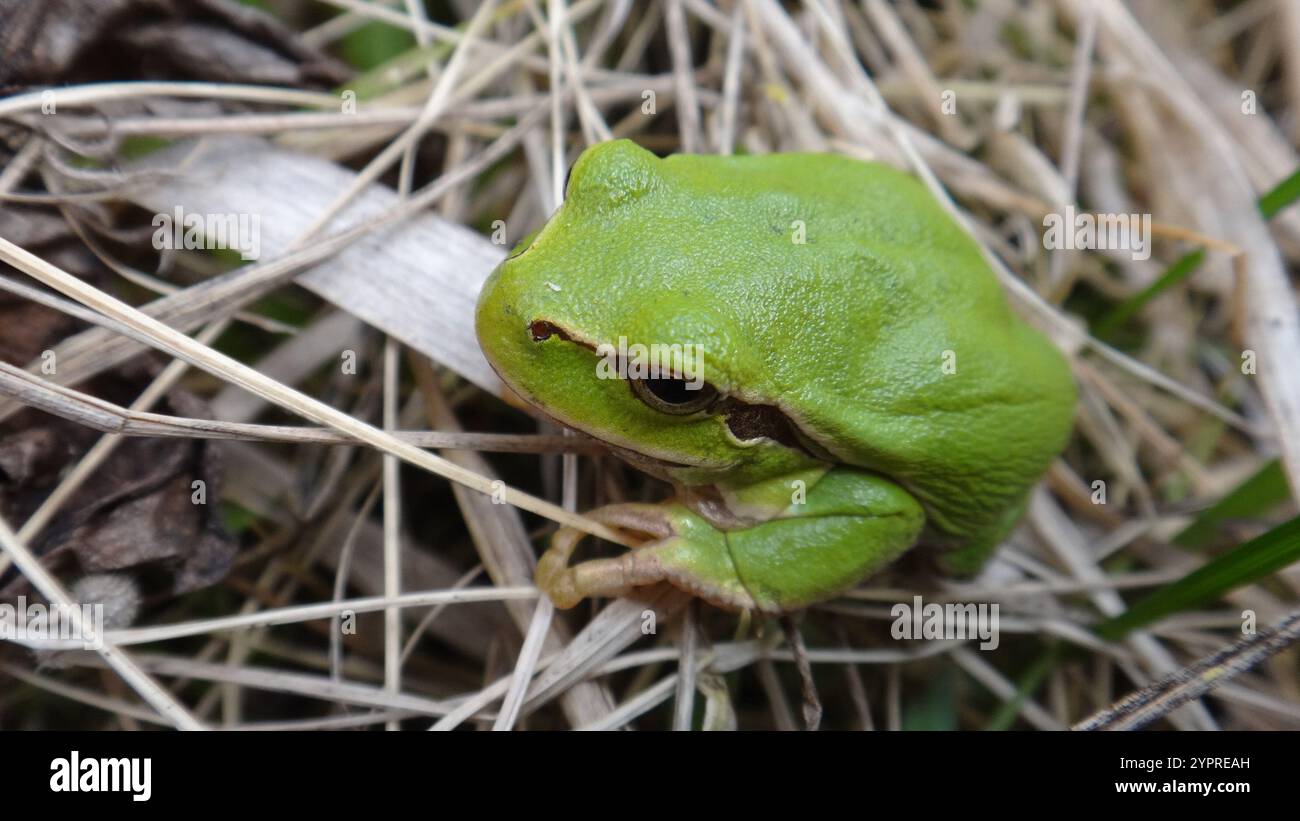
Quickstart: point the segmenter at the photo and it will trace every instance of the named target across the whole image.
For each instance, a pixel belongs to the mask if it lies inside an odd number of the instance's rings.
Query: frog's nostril
[[[530,324],[529,328],[532,339],[537,342],[543,341],[560,332],[553,324],[544,320],[535,320]]]

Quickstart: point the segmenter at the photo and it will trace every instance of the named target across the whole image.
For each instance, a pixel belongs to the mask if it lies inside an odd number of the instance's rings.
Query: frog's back
[[[779,154],[736,158],[671,157],[666,165],[692,166],[688,178],[700,181],[697,209],[719,230],[749,237],[713,276],[723,300],[734,289],[734,304],[762,304],[762,309],[734,312],[729,321],[752,324],[751,340],[764,353],[747,386],[760,394],[779,398],[788,416],[839,459],[892,477],[917,495],[926,507],[934,535],[954,547],[988,546],[1006,534],[1029,488],[1065,444],[1071,426],[1075,392],[1067,364],[1048,340],[1016,316],[974,242],[917,179],[891,168],[832,155]],[[750,201],[745,209],[733,206],[737,198]]]

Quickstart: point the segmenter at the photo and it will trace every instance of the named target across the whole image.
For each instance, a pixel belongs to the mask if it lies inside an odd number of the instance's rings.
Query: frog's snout
[[[529,288],[523,281],[525,277],[507,259],[490,275],[480,292],[475,315],[475,329],[479,344],[490,365],[508,382],[518,378],[531,367],[535,367],[540,344],[563,331],[549,321],[540,300],[529,296]]]

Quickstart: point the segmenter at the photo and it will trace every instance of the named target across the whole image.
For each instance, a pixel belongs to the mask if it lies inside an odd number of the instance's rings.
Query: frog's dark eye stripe
[[[759,438],[767,438],[793,448],[801,448],[794,431],[794,427],[788,418],[776,407],[765,405],[750,405],[733,400],[724,411],[728,426],[734,436],[741,441],[751,440]]]
[[[799,427],[777,407],[766,405],[752,405],[730,398],[717,410],[725,419],[729,430],[738,440],[747,441],[762,438],[770,439],[790,448],[802,451],[815,458],[833,460],[832,456],[802,432]]]
[[[634,394],[644,403],[653,409],[666,414],[679,415],[691,414],[708,408],[717,400],[718,394],[716,389],[706,384],[700,385],[680,379],[672,378],[629,379]]]
[[[562,199],[567,199],[570,180],[571,179],[575,162],[568,167],[563,184],[562,191]]]

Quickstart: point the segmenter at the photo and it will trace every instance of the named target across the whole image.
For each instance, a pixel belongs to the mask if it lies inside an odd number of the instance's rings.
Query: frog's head
[[[689,486],[757,478],[808,462],[812,449],[782,412],[745,388],[745,375],[761,371],[761,362],[741,314],[709,284],[720,280],[738,260],[717,258],[717,242],[703,241],[705,233],[721,230],[719,216],[675,169],[673,160],[661,160],[628,140],[618,140],[588,148],[572,169],[564,203],[540,231],[524,239],[486,281],[476,309],[476,334],[488,360],[509,387],[553,419],[606,442],[628,461],[655,475]]]

